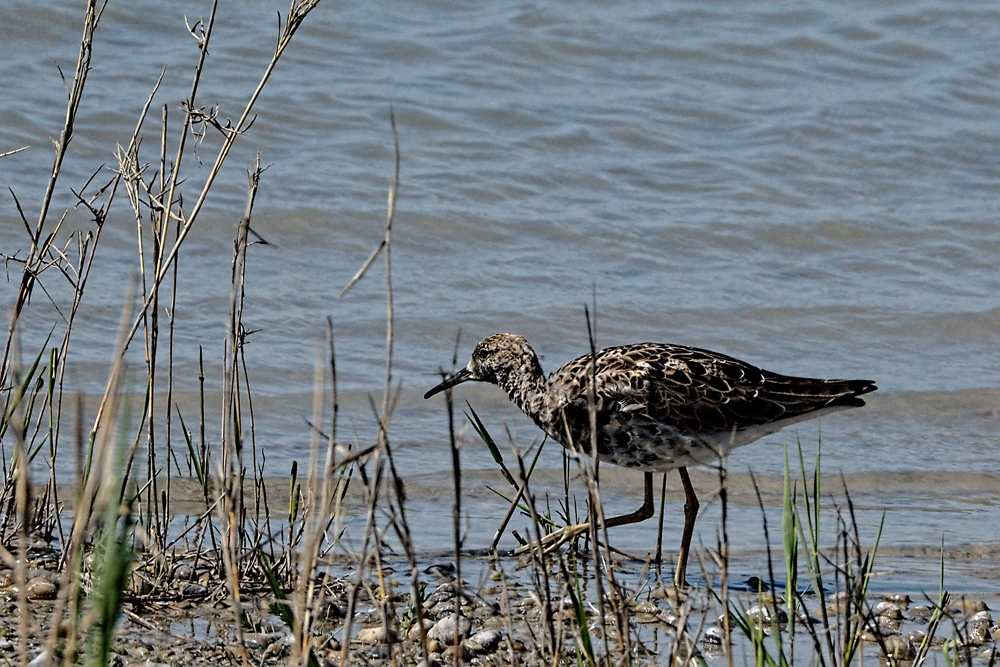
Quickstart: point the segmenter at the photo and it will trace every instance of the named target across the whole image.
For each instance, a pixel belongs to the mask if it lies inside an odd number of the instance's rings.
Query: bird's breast
[[[715,438],[705,439],[681,432],[678,428],[662,423],[632,422],[617,418],[597,426],[597,456],[603,462],[649,472],[664,472],[678,468],[700,465],[712,465],[720,458],[743,442],[726,441]],[[566,435],[551,429],[546,429],[553,438],[569,449],[581,454],[591,454],[592,447],[589,429],[576,431],[574,440],[575,446],[568,445]]]

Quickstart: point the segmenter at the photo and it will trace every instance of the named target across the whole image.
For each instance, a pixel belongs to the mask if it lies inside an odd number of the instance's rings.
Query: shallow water
[[[245,166],[258,151],[267,165],[252,226],[273,245],[251,247],[245,325],[256,330],[247,348],[259,445],[274,476],[307,459],[314,347],[329,314],[336,327],[342,435],[366,441],[375,432],[367,395],[381,392],[385,314],[380,267],[343,299],[335,298],[381,236],[392,155],[388,108],[395,108],[402,156],[400,195],[393,239],[396,337],[394,379],[403,389],[390,434],[412,483],[414,511],[432,520],[442,512],[436,489],[450,466],[442,405],[419,398],[449,362],[459,328],[461,358],[486,334],[509,329],[526,335],[550,371],[589,348],[582,306],[596,297],[598,345],[657,340],[709,347],[788,374],[874,378],[881,388],[868,407],[823,420],[824,471],[846,473],[870,527],[885,507],[892,541],[907,545],[1000,543],[996,478],[968,486],[997,467],[1000,385],[1000,204],[1000,8],[995,3],[926,1],[855,6],[718,3],[694,7],[678,3],[497,3],[489,9],[443,2],[321,5],[302,29],[257,106],[258,121],[233,154],[180,258],[175,355],[181,409],[195,421],[198,346],[205,348],[209,389],[219,389],[234,224],[245,206]],[[58,212],[76,202],[71,193],[124,142],[162,67],[168,67],[143,148],[146,161],[157,158],[159,104],[166,104],[176,129],[196,54],[183,22],[206,13],[207,3],[111,3],[98,30],[94,66],[56,199]],[[65,106],[57,65],[71,72],[81,23],[78,3],[13,1],[0,5],[0,153],[29,144],[32,149],[0,160],[0,184],[15,191],[29,219],[36,214]],[[121,197],[104,231],[98,264],[76,329],[68,389],[85,393],[91,414],[103,389],[128,276],[137,269],[135,221]],[[269,56],[279,3],[257,2],[222,6],[200,99],[225,118],[237,115]],[[783,442],[801,439],[810,453],[819,433],[815,424],[804,424],[735,453],[728,464],[734,473],[780,474]],[[494,388],[461,389],[496,435],[507,422],[525,447],[538,433]],[[26,357],[60,317],[40,293],[22,323]],[[7,255],[28,250],[23,229],[10,198],[0,208],[0,247]],[[186,197],[193,198],[214,157],[215,137],[189,147]],[[468,473],[468,521],[490,539],[497,514]],[[468,437],[462,464],[472,471],[491,469],[489,455]],[[648,551],[653,528],[622,530],[625,548]],[[638,496],[627,484],[606,495],[615,508],[631,509]],[[443,522],[421,521],[428,544],[451,534]],[[714,541],[716,508],[707,503],[700,530]],[[63,308],[66,286],[51,272],[45,286]],[[552,447],[541,459],[555,481],[562,459]],[[0,314],[5,314],[18,284],[0,283]],[[931,483],[907,477],[913,470],[946,473]],[[679,527],[679,501],[671,500],[667,526]],[[739,537],[757,549],[759,522]],[[74,209],[67,225],[86,222]],[[140,345],[129,356],[140,367]]]

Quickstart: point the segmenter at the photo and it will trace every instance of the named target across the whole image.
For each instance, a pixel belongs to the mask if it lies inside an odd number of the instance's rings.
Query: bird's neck
[[[517,405],[526,415],[534,420],[537,424],[542,425],[547,421],[549,413],[548,396],[548,384],[540,366],[536,362],[532,368],[521,369],[501,379],[498,383],[507,393],[511,401]]]

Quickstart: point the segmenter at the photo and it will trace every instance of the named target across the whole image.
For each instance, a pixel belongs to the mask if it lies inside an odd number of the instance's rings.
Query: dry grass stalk
[[[392,394],[392,354],[394,338],[393,320],[394,316],[391,265],[391,232],[395,214],[399,177],[400,155],[394,112],[389,111],[394,145],[394,170],[389,189],[387,213],[383,238],[360,268],[341,292],[341,297],[366,274],[368,269],[380,253],[384,252],[386,289],[386,358],[381,410],[373,410],[378,426],[377,443],[373,459],[374,475],[370,481],[364,467],[359,470],[366,487],[367,503],[366,521],[357,575],[349,596],[347,618],[343,632],[343,645],[340,660],[341,666],[348,663],[353,611],[359,591],[365,585],[364,574],[366,562],[373,556],[379,583],[379,592],[372,598],[379,601],[384,635],[389,642],[390,658],[395,665],[395,655],[392,651],[391,632],[391,617],[381,558],[381,536],[375,520],[375,514],[389,450],[388,427],[395,404]],[[372,553],[368,552],[369,539],[372,544]]]
[[[55,231],[43,236],[54,192],[74,130],[76,118],[90,70],[94,35],[100,20],[103,9],[96,0],[88,0],[85,12],[83,32],[74,76],[68,92],[68,99],[64,122],[59,138],[55,142],[55,153],[52,170],[41,203],[38,218],[33,230],[22,214],[22,218],[31,238],[31,246],[24,264],[24,269],[12,312],[8,334],[0,364],[0,387],[7,386],[11,348],[16,324],[24,307],[28,302],[37,279],[46,263],[46,258],[53,247],[62,218]]]
[[[220,133],[223,139],[213,165],[191,208],[186,214],[178,215],[181,227],[174,242],[157,266],[157,271],[139,317],[135,320],[129,333],[128,340],[132,338],[142,322],[142,315],[150,308],[168,269],[175,260],[183,243],[192,229],[214,183],[235,142],[253,123],[252,112],[255,105],[284,52],[308,15],[318,5],[320,0],[293,0],[276,43],[274,52],[261,77],[236,122],[223,125],[210,114],[205,113],[196,107],[195,100],[203,66],[208,52],[208,45],[219,0],[214,0],[207,25],[199,21],[188,29],[199,45],[200,55],[190,95],[185,107],[186,115],[171,176],[166,200],[160,204],[171,215],[176,188],[180,180],[179,176],[183,154],[183,148],[188,129],[197,123],[212,127]]]
[[[138,154],[140,131],[160,82],[146,101],[128,145],[117,150],[118,168],[112,179],[91,195],[86,194],[98,172],[76,194],[79,203],[93,215],[95,230],[71,234],[63,245],[56,244],[66,214],[49,230],[48,214],[90,68],[93,38],[104,7],[94,0],[87,5],[76,71],[67,92],[69,97],[64,125],[57,142],[54,162],[35,226],[25,223],[31,246],[26,260],[5,257],[24,266],[0,366],[0,385],[7,395],[0,435],[9,428],[17,434],[15,449],[16,469],[6,479],[0,500],[3,510],[0,534],[13,516],[20,535],[21,559],[10,558],[8,564],[25,567],[24,534],[37,521],[58,531],[64,581],[53,615],[53,627],[58,627],[67,608],[73,629],[66,643],[71,657],[80,631],[88,622],[76,627],[78,599],[70,593],[83,546],[104,509],[125,496],[126,486],[108,473],[114,459],[111,453],[124,351],[140,323],[145,323],[146,393],[140,432],[146,432],[147,454],[145,497],[147,531],[140,531],[144,546],[162,562],[161,577],[175,557],[166,553],[170,495],[170,460],[181,471],[170,442],[171,402],[173,383],[173,311],[176,301],[177,251],[195,216],[175,211],[185,137],[193,123],[206,120],[193,108],[216,7],[207,26],[200,21],[191,31],[199,41],[200,57],[178,146],[178,154],[168,178],[166,170],[167,122],[164,108],[158,172],[146,180]],[[143,310],[130,328],[125,326],[118,346],[119,356],[93,422],[85,464],[82,447],[77,447],[79,479],[73,524],[67,537],[57,516],[61,508],[55,474],[62,410],[63,389],[73,325],[92,268],[101,232],[119,184],[124,181],[138,226],[140,272],[144,286]],[[9,391],[18,320],[35,286],[43,287],[38,277],[53,267],[69,280],[74,290],[61,346],[50,351],[41,376],[28,395]],[[157,381],[158,287],[172,264],[174,280],[170,311],[170,346],[167,373],[166,421],[167,425],[166,458],[162,458],[153,425]],[[215,169],[202,189],[194,214],[204,201],[221,164],[237,136],[249,126],[250,109],[298,27],[318,2],[293,2],[271,60],[236,126],[218,128],[227,137]],[[228,526],[226,548],[220,551],[229,567],[231,587],[238,597],[238,544],[242,544],[245,522],[242,487],[237,494],[226,482],[239,477],[231,475],[217,486],[216,508]],[[33,442],[49,442],[49,482],[35,503],[30,502],[28,464],[41,446],[29,445],[25,435]],[[148,281],[143,218],[147,210],[151,219]],[[194,525],[208,527],[200,536],[215,538],[209,511]],[[159,489],[159,459],[167,463],[167,487]],[[231,376],[237,378],[235,358],[240,346],[229,344]],[[207,472],[209,457],[203,431],[200,467]],[[28,421],[18,422],[17,408],[26,416],[35,414],[34,431],[29,434]],[[224,457],[240,449],[224,437]],[[167,238],[171,219],[179,230],[171,245]],[[48,643],[49,656],[56,642],[54,632]],[[44,403],[45,412],[34,407]],[[70,250],[75,240],[75,258]],[[241,357],[245,377],[245,357]]]

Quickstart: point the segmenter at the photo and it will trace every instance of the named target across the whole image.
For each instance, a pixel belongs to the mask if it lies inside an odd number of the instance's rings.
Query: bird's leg
[[[685,495],[684,515],[685,519],[674,582],[676,588],[681,589],[686,587],[686,570],[693,531],[699,508],[699,502],[685,466],[678,469]]]
[[[644,472],[644,501],[642,506],[637,510],[629,514],[610,518],[605,521],[605,527],[612,527],[640,522],[651,518],[654,514],[653,489],[653,474],[650,472]]]
[[[644,472],[644,503],[639,509],[632,513],[607,519],[603,525],[607,528],[641,522],[652,517],[654,513],[653,490],[653,474],[649,472]],[[552,533],[541,539],[539,543],[546,553],[553,551],[566,542],[573,539],[589,530],[590,526],[589,522],[567,526]],[[529,544],[518,548],[514,553],[519,554],[527,552],[537,545]]]

